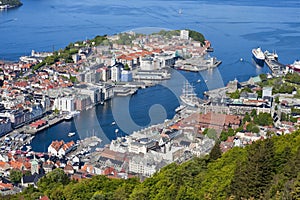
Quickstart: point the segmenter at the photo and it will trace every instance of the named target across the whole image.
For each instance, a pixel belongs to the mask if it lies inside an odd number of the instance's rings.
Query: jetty
[[[282,76],[285,74],[283,73],[286,67],[286,66],[278,61],[278,56],[275,52],[271,53],[269,51],[265,51],[264,53],[265,57],[265,62],[268,67],[269,67],[272,72],[273,75],[277,77]]]
[[[24,132],[30,134],[35,134],[52,126],[60,122],[65,120],[65,117],[63,116],[57,116],[59,117],[55,117],[51,119],[46,119],[45,117],[45,119],[47,123],[42,125],[43,126],[37,126],[37,127],[29,125],[22,127]]]
[[[182,70],[186,71],[197,72],[206,70],[218,67],[222,62],[223,61],[218,60],[214,57],[211,57],[205,58],[202,56],[200,57],[193,57],[188,59],[176,61],[174,68],[178,70]]]

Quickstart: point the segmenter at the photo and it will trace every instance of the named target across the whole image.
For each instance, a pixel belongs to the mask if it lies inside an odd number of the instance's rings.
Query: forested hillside
[[[85,180],[80,182],[73,182],[68,179],[61,170],[55,170],[40,180],[38,189],[30,188],[26,189],[23,193],[13,197],[8,197],[8,199],[35,199],[42,195],[46,195],[52,199],[70,199],[74,200],[79,199],[134,199],[138,200],[147,199],[214,199],[300,199],[300,130],[290,135],[278,136],[263,141],[259,141],[245,148],[234,148],[218,158],[220,154],[218,148],[214,148],[210,156],[203,158],[195,158],[185,163],[179,165],[174,163],[164,168],[158,173],[141,183],[137,179],[119,180],[111,179],[101,176],[96,176],[89,180]]]

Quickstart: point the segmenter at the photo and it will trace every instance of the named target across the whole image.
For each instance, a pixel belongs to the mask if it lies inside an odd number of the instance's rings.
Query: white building
[[[262,98],[267,97],[272,97],[272,87],[263,87]]]
[[[189,39],[189,31],[187,30],[181,30],[180,33],[180,39],[187,40]]]
[[[145,57],[141,59],[140,64],[140,69],[143,70],[147,71],[151,71],[155,69],[154,62],[153,58],[151,57]]]
[[[132,172],[140,174],[148,177],[152,175],[156,172],[156,164],[153,160],[145,158],[146,157],[140,156],[133,156],[129,161],[129,171]]]
[[[48,153],[58,156],[63,156],[70,152],[71,151],[72,151],[75,145],[76,144],[72,141],[68,142],[69,143],[64,143],[64,141],[60,140],[62,141],[54,141],[49,145],[48,149]]]
[[[111,70],[111,80],[115,82],[119,82],[120,80],[121,75],[121,71],[119,67],[119,66],[116,65],[112,67]]]
[[[70,112],[75,111],[74,98],[75,97],[59,97],[54,100],[53,110],[58,109],[60,111],[65,111]]]
[[[90,87],[86,88],[81,88],[79,91],[80,94],[88,95],[90,98],[92,103],[97,103],[101,101],[101,90],[99,88],[95,87]]]
[[[62,141],[54,141],[49,145],[48,149],[48,153],[53,154],[51,155],[55,155],[57,156],[60,149],[63,145],[65,143]]]

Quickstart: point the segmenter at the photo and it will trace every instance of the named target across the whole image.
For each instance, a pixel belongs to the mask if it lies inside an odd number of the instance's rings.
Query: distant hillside
[[[189,33],[189,37],[196,41],[198,41],[202,43],[203,44],[204,44],[205,38],[203,34],[199,32],[192,30],[188,29]],[[170,30],[172,31],[161,30],[161,31],[157,33],[153,33],[153,34],[157,34],[161,35],[165,37],[171,38],[173,36],[180,36],[180,30]]]
[[[18,0],[0,0],[0,5],[9,5],[11,7],[15,7],[20,6],[23,4]]]
[[[31,187],[24,190],[25,191],[17,196],[6,197],[9,199],[36,199],[42,195],[47,195],[52,199],[131,199],[135,200],[162,199],[166,200],[183,199],[210,199],[214,200],[233,199],[300,199],[300,130],[290,135],[280,136],[256,142],[244,148],[235,148],[225,153],[220,157],[218,145],[214,147],[210,156],[203,158],[195,158],[185,163],[179,165],[174,163],[167,166],[150,178],[141,183],[136,179],[120,180],[112,179],[102,176],[96,176],[89,180],[85,180],[80,182],[70,182],[61,169],[56,169],[40,180],[38,189]]]

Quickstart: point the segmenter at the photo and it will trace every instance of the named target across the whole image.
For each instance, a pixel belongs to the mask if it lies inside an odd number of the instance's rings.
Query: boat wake
[[[12,18],[14,19],[11,19],[0,22],[0,25],[5,24],[12,22],[17,21],[17,18]]]

